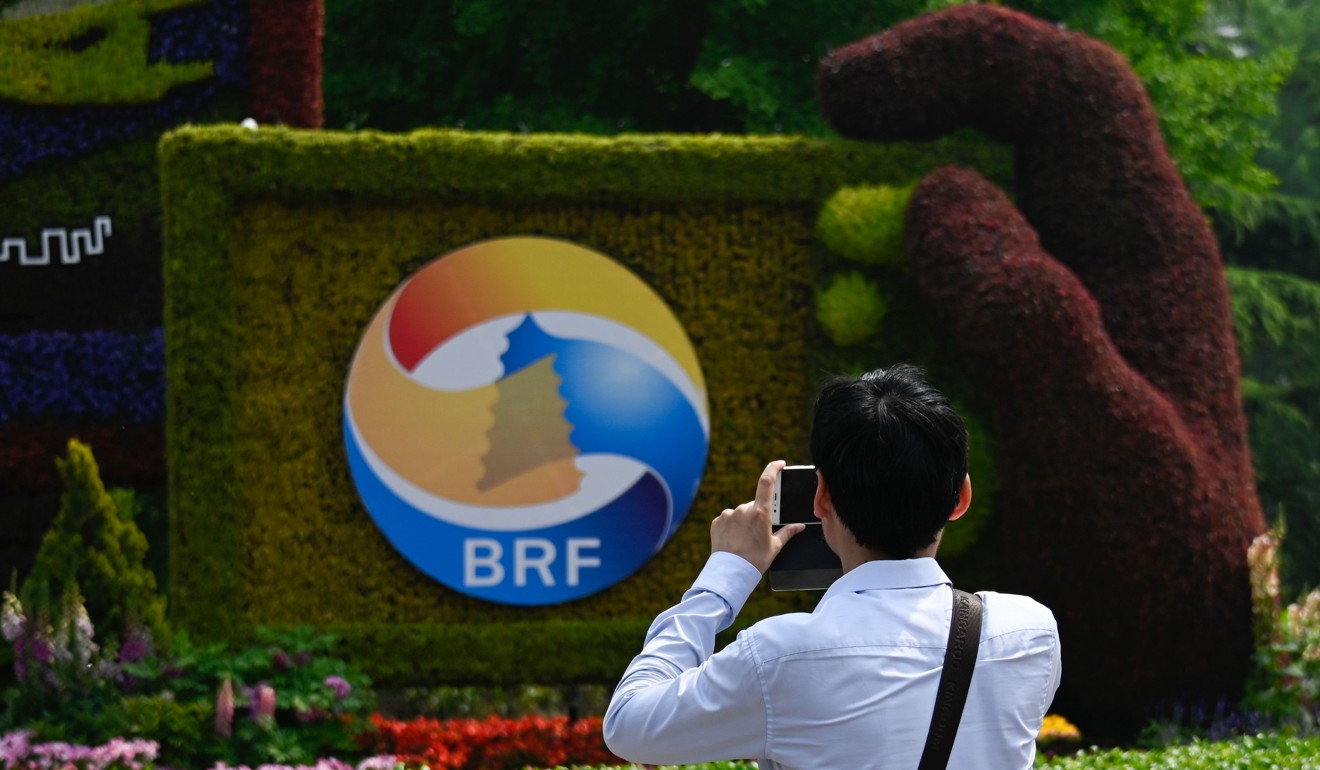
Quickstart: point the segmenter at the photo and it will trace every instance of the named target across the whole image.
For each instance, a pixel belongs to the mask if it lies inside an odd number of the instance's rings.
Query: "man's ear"
[[[817,486],[813,506],[813,511],[816,518],[823,520],[836,516],[829,491],[823,476],[819,470],[817,470]]]
[[[958,503],[948,518],[949,521],[955,520],[961,517],[967,510],[970,505],[972,498],[972,488],[970,479],[970,475],[965,475],[962,486],[960,490]]]

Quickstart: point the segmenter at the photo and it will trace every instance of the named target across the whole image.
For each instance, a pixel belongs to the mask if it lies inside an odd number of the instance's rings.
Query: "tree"
[[[122,517],[115,499],[104,487],[91,449],[77,440],[68,441],[68,456],[58,462],[64,486],[60,510],[39,548],[32,571],[24,582],[24,595],[43,595],[57,602],[73,584],[82,593],[90,619],[103,638],[121,639],[127,624],[140,624],[161,640],[166,639],[165,599],[157,593],[155,576],[143,563],[148,546],[146,538],[133,522]]]
[[[1283,541],[1282,576],[1289,597],[1320,585],[1320,563],[1314,556],[1320,552],[1320,429],[1320,340],[1320,285],[1285,273],[1234,268],[1228,271],[1239,343],[1243,360],[1245,405],[1249,419],[1257,488],[1266,515],[1286,520],[1286,536]]]
[[[1294,273],[1320,280],[1320,51],[1320,6],[1304,0],[1221,0],[1211,3],[1204,23],[1206,43],[1241,59],[1256,59],[1282,49],[1293,52],[1297,64],[1277,94],[1279,113],[1267,145],[1258,154],[1259,163],[1281,181],[1272,194],[1245,203],[1246,218],[1216,222],[1229,262]]]
[[[465,0],[420,4],[394,0],[327,0],[325,89],[328,126],[404,130],[428,125],[511,131],[581,131],[603,134],[638,131],[829,134],[811,87],[816,64],[834,47],[927,11],[958,4],[955,0],[831,0],[827,2],[772,3],[767,0],[684,0],[678,3],[580,3],[569,0]],[[1206,26],[1203,0],[1015,0],[1006,4],[1104,40],[1126,55],[1152,95],[1170,151],[1198,202],[1217,211],[1226,227],[1245,229],[1258,223],[1261,210],[1282,204],[1268,194],[1278,180],[1256,160],[1268,147],[1276,93],[1293,63],[1283,41],[1263,41],[1251,56],[1238,57]],[[1297,0],[1251,0],[1278,4]]]

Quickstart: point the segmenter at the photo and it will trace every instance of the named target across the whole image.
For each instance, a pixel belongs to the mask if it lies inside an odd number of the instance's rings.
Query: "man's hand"
[[[711,522],[711,551],[727,551],[743,558],[764,573],[787,542],[795,535],[805,529],[805,524],[798,523],[785,525],[776,531],[772,531],[772,501],[775,482],[785,462],[778,459],[768,464],[758,481],[755,499],[732,509],[726,509]]]

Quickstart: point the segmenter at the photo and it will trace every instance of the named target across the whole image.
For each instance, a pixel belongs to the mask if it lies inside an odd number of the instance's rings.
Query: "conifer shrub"
[[[24,593],[48,598],[64,596],[75,585],[81,594],[92,622],[109,639],[118,638],[130,624],[148,629],[157,640],[168,638],[164,597],[158,593],[155,575],[144,563],[148,547],[147,539],[132,519],[121,516],[121,506],[134,506],[132,492],[109,493],[103,484],[91,448],[75,439],[69,440],[67,457],[57,461],[64,486],[59,512],[43,539],[32,570],[24,585]]]

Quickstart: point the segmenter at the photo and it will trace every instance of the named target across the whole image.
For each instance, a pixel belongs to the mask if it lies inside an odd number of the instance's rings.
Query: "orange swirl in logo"
[[[705,389],[700,366],[683,330],[672,314],[655,312],[664,302],[627,270],[611,260],[575,244],[544,238],[509,238],[479,243],[450,253],[414,274],[381,308],[367,330],[352,364],[345,398],[355,428],[384,465],[421,490],[456,502],[497,507],[519,506],[562,497],[576,491],[581,475],[570,455],[546,462],[493,487],[480,483],[488,474],[482,460],[489,450],[494,406],[500,396],[493,378],[475,387],[449,389],[415,376],[425,361],[446,343],[467,330],[495,319],[551,310],[578,312],[613,320],[645,336],[672,357],[705,402]],[[543,374],[534,368],[515,374],[503,385],[507,392]]]

